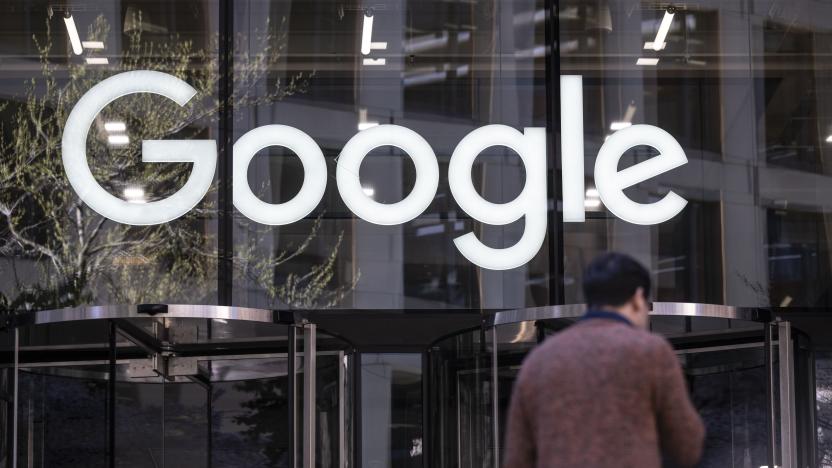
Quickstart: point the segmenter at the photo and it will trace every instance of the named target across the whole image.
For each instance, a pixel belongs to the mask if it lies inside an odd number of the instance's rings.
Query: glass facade
[[[522,359],[537,343],[570,324],[580,309],[582,268],[598,253],[613,250],[629,253],[648,266],[654,280],[652,329],[673,343],[709,432],[705,466],[829,466],[832,441],[824,416],[832,410],[830,369],[832,285],[832,174],[824,163],[832,148],[831,5],[818,0],[696,0],[679,3],[614,0],[397,0],[347,3],[328,0],[104,0],[97,2],[10,0],[0,3],[0,423],[0,466],[138,466],[475,467],[500,465],[506,406]],[[104,80],[139,69],[163,73],[187,83],[194,95],[182,103],[148,92],[120,95],[98,112],[86,135],[86,162],[96,183],[130,210],[152,211],[190,183],[202,154],[192,150],[154,162],[146,142],[207,141],[216,147],[216,168],[203,198],[165,223],[119,223],[101,214],[82,199],[88,187],[72,186],[64,160],[67,121],[81,99]],[[436,157],[438,187],[417,215],[401,223],[377,223],[364,220],[346,198],[339,173],[348,143],[380,126],[402,126],[422,136]],[[683,210],[664,222],[642,225],[623,219],[594,175],[600,150],[641,124],[663,129],[679,144],[688,162],[622,189],[644,211],[673,192],[687,201]],[[364,199],[387,206],[412,197],[423,177],[412,152],[388,143],[371,147],[355,172]],[[531,203],[508,217],[539,178],[545,178],[545,234],[528,261],[504,270],[477,267],[456,240],[470,232],[496,255],[518,243],[533,227]],[[532,171],[521,145],[487,145],[464,176],[450,177],[462,141],[487,124],[541,130],[546,164]],[[293,222],[263,224],[235,206],[243,180],[260,201],[273,205],[294,202],[315,176],[325,181],[320,202]],[[297,146],[262,145],[235,181],[236,143],[261,128],[282,136],[290,127],[303,131],[320,150],[325,171],[311,171]],[[646,143],[627,148],[616,167],[619,172],[656,163],[663,155]],[[484,222],[457,190],[467,180],[500,222]],[[576,223],[566,214],[577,183],[586,220]],[[564,76],[581,76],[581,91],[561,92]],[[577,123],[583,146],[577,153],[564,149]]]
[[[22,0],[3,3],[3,82],[2,295],[7,310],[33,310],[91,303],[178,302],[311,309],[499,309],[581,302],[580,269],[595,253],[613,248],[630,252],[650,266],[658,285],[655,299],[746,306],[828,306],[829,253],[825,219],[828,175],[823,166],[830,133],[826,115],[824,6],[808,1],[776,8],[745,2],[688,2],[676,10],[662,49],[644,48],[658,32],[667,4],[561,2],[546,44],[546,7],[541,0],[475,3],[400,1],[348,6],[328,1],[251,0],[227,5],[207,0],[98,2],[96,8]],[[430,206],[413,220],[389,227],[365,222],[346,207],[333,179],[339,153],[356,132],[380,124],[404,125],[428,139],[444,176],[457,143],[476,127],[496,123],[518,128],[546,127],[550,138],[547,179],[551,186],[548,237],[534,257],[521,267],[503,271],[478,268],[459,253],[452,240],[472,230],[489,247],[510,247],[523,234],[523,219],[498,227],[477,221],[460,208],[443,176]],[[64,176],[60,162],[62,129],[79,97],[102,79],[124,71],[150,69],[172,74],[193,85],[198,95],[183,108],[158,95],[138,94],[115,100],[99,115],[87,139],[89,166],[107,192],[135,203],[160,201],[178,190],[190,174],[189,164],[141,164],[141,141],[152,139],[216,139],[220,162],[208,195],[185,215],[164,225],[137,227],[109,221],[81,202]],[[264,226],[240,214],[230,202],[230,144],[255,127],[274,123],[304,130],[323,150],[329,180],[321,203],[303,220],[280,226]],[[656,125],[668,131],[683,147],[688,163],[625,190],[631,199],[648,204],[673,191],[688,200],[687,208],[669,221],[651,226],[636,226],[612,215],[598,199],[592,175],[597,152],[610,134],[634,124]],[[560,181],[559,122],[557,105],[559,75],[582,75],[587,221],[563,222],[557,203]],[[294,198],[303,182],[303,166],[288,148],[273,146],[259,151],[248,167],[247,181],[262,201],[280,204]],[[403,149],[385,145],[371,151],[358,174],[366,193],[381,204],[404,199],[415,184],[415,167]],[[491,146],[476,159],[471,176],[478,193],[493,203],[513,200],[525,187],[525,166],[511,149]],[[651,158],[656,150],[643,145],[625,153],[620,170]],[[70,15],[83,45],[75,54],[64,16]],[[370,40],[379,47],[362,52],[365,18],[372,18]]]

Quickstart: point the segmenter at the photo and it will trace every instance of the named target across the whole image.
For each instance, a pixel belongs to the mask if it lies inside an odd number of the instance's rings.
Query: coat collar
[[[623,323],[629,326],[633,326],[632,322],[631,322],[625,317],[619,313],[602,310],[598,310],[590,309],[578,320],[583,321],[599,319],[609,320],[616,321]]]

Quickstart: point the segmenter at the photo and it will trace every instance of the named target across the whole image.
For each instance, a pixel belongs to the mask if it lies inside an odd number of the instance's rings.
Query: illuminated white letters
[[[565,222],[585,222],[584,187],[584,148],[582,82],[582,76],[568,75],[561,77],[561,115],[565,117],[561,119],[561,149],[563,218]]]
[[[269,225],[283,225],[295,222],[305,217],[316,207],[325,192],[327,176],[326,162],[319,146],[305,133],[295,128],[282,125],[267,125],[253,129],[242,136],[233,146],[233,205],[245,216],[259,223]],[[290,201],[279,204],[269,204],[259,199],[252,191],[247,179],[248,166],[256,153],[269,146],[283,146],[293,151],[301,160],[304,170],[304,180],[299,193]]]
[[[149,225],[165,223],[182,216],[194,207],[209,190],[214,174],[217,160],[216,143],[212,140],[163,140],[142,142],[142,162],[193,162],[192,172],[183,187],[168,198],[142,204],[129,203],[107,192],[95,179],[88,164],[86,152],[86,141],[89,129],[95,118],[106,105],[120,97],[136,93],[154,93],[168,98],[183,106],[196,94],[196,90],[183,81],[171,75],[154,71],[131,71],[115,75],[102,81],[85,93],[72,110],[67,120],[62,139],[62,160],[68,180],[79,197],[92,209],[105,217],[121,223],[135,225]]]
[[[450,160],[448,177],[451,191],[456,201],[463,210],[478,221],[494,225],[505,225],[524,217],[525,225],[523,236],[515,245],[500,250],[486,246],[471,232],[455,239],[454,243],[462,254],[470,261],[483,268],[498,270],[512,269],[527,263],[539,250],[545,237],[547,221],[546,166],[546,136],[544,128],[526,128],[523,133],[503,125],[488,125],[472,131],[459,143]],[[480,196],[473,185],[471,176],[472,166],[477,156],[486,148],[499,145],[509,147],[520,156],[524,164],[526,176],[525,186],[520,194],[512,201],[502,204],[491,203]]]
[[[599,151],[595,166],[595,183],[602,201],[610,211],[618,217],[633,224],[649,225],[661,223],[672,218],[682,211],[688,202],[672,191],[659,201],[647,204],[636,203],[623,194],[624,189],[685,164],[687,160],[685,153],[678,143],[670,134],[659,128],[648,125],[634,125],[612,134],[605,142]],[[620,159],[629,149],[642,145],[651,146],[659,151],[659,155],[620,171],[616,168]]]
[[[601,200],[614,215],[632,224],[651,225],[667,221],[681,212],[688,202],[671,190],[663,199],[653,203],[642,204],[632,201],[623,193],[624,189],[678,167],[687,163],[687,157],[678,142],[666,131],[652,125],[633,125],[617,131],[608,137],[599,151],[596,161],[594,174],[595,182]],[[577,75],[566,75],[561,77],[562,188],[563,222],[581,222],[585,221],[584,190],[584,155],[582,77]],[[619,160],[628,150],[638,146],[650,146],[660,151],[659,155],[621,171],[617,170]]]
[[[344,147],[339,157],[336,172],[337,185],[342,198],[351,211],[366,221],[381,225],[392,225],[404,223],[417,217],[428,207],[434,198],[438,186],[439,170],[435,154],[427,141],[415,132],[407,128],[395,125],[379,125],[361,131],[351,138]],[[374,149],[383,146],[395,146],[406,152],[412,158],[416,171],[416,181],[410,194],[401,201],[390,204],[384,204],[377,202],[364,193],[360,182],[359,173],[361,164],[367,154]]]
[[[471,131],[459,142],[449,162],[448,175],[449,189],[462,210],[479,222],[494,225],[507,225],[523,218],[525,224],[522,238],[509,248],[486,247],[471,231],[453,240],[466,259],[485,269],[504,270],[520,267],[536,256],[546,236],[548,200],[547,193],[546,129],[526,128],[522,131],[503,125],[488,125]],[[69,182],[80,198],[96,212],[117,222],[134,225],[162,224],[184,215],[204,197],[212,183],[217,161],[216,143],[212,140],[142,140],[142,162],[192,162],[192,172],[183,187],[168,198],[143,204],[131,203],[111,195],[95,180],[87,162],[86,143],[89,128],[102,109],[117,98],[134,93],[156,93],[184,106],[197,92],[187,83],[169,74],[153,71],[130,71],[110,77],[90,89],[76,104],[67,120],[62,141],[62,159]],[[419,216],[434,200],[440,177],[437,158],[429,143],[417,133],[399,125],[378,125],[358,132],[345,145],[339,157],[336,170],[337,187],[347,207],[360,218],[378,225],[403,224]],[[327,169],[322,150],[309,135],[295,128],[283,125],[265,125],[247,132],[233,145],[233,204],[244,216],[264,225],[285,225],[309,216],[323,197],[327,182]],[[625,196],[625,189],[687,163],[687,157],[678,142],[664,130],[650,125],[632,125],[610,135],[599,151],[595,166],[595,183],[602,201],[613,214],[630,223],[649,225],[664,222],[680,213],[688,202],[672,191],[659,201],[642,205]],[[562,184],[564,222],[584,222],[584,156],[582,76],[561,76]],[[294,152],[303,163],[304,177],[300,192],[286,203],[266,204],[253,193],[247,179],[248,166],[257,152],[270,146],[282,146]],[[396,146],[408,154],[417,169],[414,189],[401,201],[389,204],[377,203],[362,187],[359,174],[362,161],[372,150],[384,146]],[[504,146],[518,153],[524,165],[527,180],[520,194],[512,201],[499,204],[488,202],[476,191],[472,179],[472,166],[479,153],[492,146]],[[649,145],[661,154],[619,172],[618,162],[629,149]],[[361,51],[382,47],[366,38]],[[125,144],[130,140],[124,135],[119,135]]]

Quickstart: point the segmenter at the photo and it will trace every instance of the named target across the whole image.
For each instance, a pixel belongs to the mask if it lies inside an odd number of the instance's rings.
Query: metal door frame
[[[73,321],[106,320],[110,323],[109,356],[100,360],[100,364],[109,364],[108,379],[107,423],[108,439],[107,457],[109,466],[114,466],[115,460],[114,444],[115,398],[114,392],[116,356],[115,350],[116,334],[124,335],[142,349],[158,348],[152,337],[135,336],[135,331],[125,319],[136,318],[150,319],[159,318],[219,319],[224,320],[288,325],[288,352],[289,398],[290,467],[315,468],[317,441],[316,413],[317,383],[317,326],[294,312],[228,306],[145,304],[137,305],[88,306],[41,311],[19,314],[11,317],[8,325],[14,334],[14,346],[12,362],[10,368],[12,392],[10,423],[12,427],[9,463],[15,468],[18,463],[18,379],[21,366],[19,351],[19,330],[24,327]],[[339,358],[339,440],[338,444],[339,462],[342,468],[347,466],[346,440],[345,371],[341,366],[345,352],[340,351],[326,354],[338,354]],[[299,370],[298,361],[299,357],[302,361],[304,377],[302,386],[303,404],[299,412],[297,381]],[[303,351],[299,353],[297,335],[303,333]],[[255,354],[247,357],[267,358],[276,354]],[[243,354],[235,354],[231,358],[243,358]],[[298,432],[298,412],[302,423]],[[79,364],[67,362],[54,364],[75,365]],[[23,363],[23,368],[30,367]]]
[[[787,321],[775,316],[773,309],[755,308],[745,308],[712,304],[655,302],[651,304],[650,316],[674,316],[719,318],[749,321],[763,324],[764,340],[763,346],[766,354],[767,390],[769,429],[769,466],[777,466],[781,468],[797,468],[797,432],[795,394],[795,358],[791,324]],[[483,326],[496,330],[497,326],[520,322],[553,319],[577,319],[587,310],[584,303],[508,310],[496,313],[486,319]],[[496,350],[496,335],[492,334],[492,347]],[[783,459],[779,465],[775,462],[781,453]],[[777,363],[786,363],[786,365],[775,365],[774,356],[777,356]]]

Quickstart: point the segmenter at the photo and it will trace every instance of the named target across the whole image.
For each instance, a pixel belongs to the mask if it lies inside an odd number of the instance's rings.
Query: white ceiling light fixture
[[[131,203],[146,203],[145,192],[141,187],[128,187],[123,190],[123,195],[126,200]]]
[[[585,191],[584,208],[587,209],[597,209],[601,207],[602,203],[600,199],[600,195],[599,191],[595,188],[589,188]]]
[[[129,144],[130,141],[128,136],[123,134],[119,134],[115,135],[108,135],[108,143],[113,146],[123,146]]]
[[[592,209],[596,209],[600,207],[601,205],[601,200],[598,198],[595,198],[591,199],[585,199],[584,204],[585,208]]]
[[[676,9],[671,6],[666,9],[655,38],[652,44],[652,50],[659,51],[665,48],[666,44],[665,40],[669,31]]]
[[[375,121],[368,121],[368,112],[366,108],[359,108],[359,121],[357,126],[359,131],[365,130],[379,125],[379,122]]]
[[[632,126],[632,121],[636,111],[636,106],[634,102],[631,102],[626,109],[622,120],[612,122],[610,128],[613,132],[619,130]]]
[[[658,64],[659,60],[658,58],[649,58],[641,57],[637,59],[636,65],[641,66],[655,66]]]
[[[64,20],[69,38],[74,54],[79,55],[83,53],[83,48],[77,28],[74,20],[71,14],[67,12],[64,18]]]
[[[361,51],[363,55],[369,55],[372,50],[387,50],[387,42],[372,42],[372,33],[374,22],[374,17],[371,10],[368,10],[365,14],[363,20]]]
[[[108,58],[104,57],[88,57],[85,59],[87,64],[92,65],[105,65],[109,64]]]
[[[81,43],[84,49],[99,50],[104,49],[104,43],[101,41],[82,41]]]
[[[119,121],[104,122],[104,127],[107,132],[122,132],[126,131],[126,123]]]

